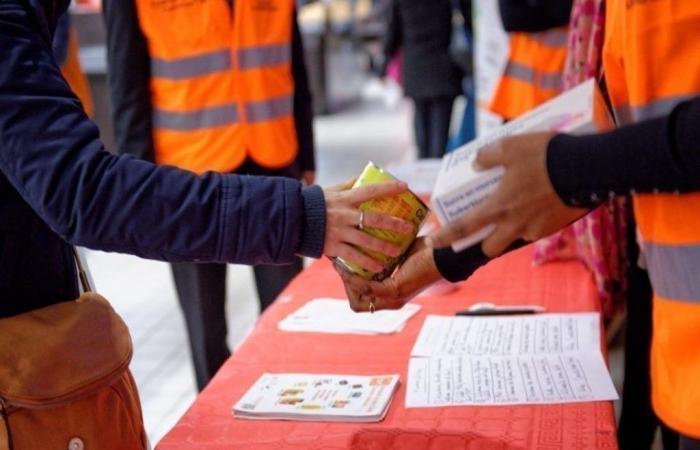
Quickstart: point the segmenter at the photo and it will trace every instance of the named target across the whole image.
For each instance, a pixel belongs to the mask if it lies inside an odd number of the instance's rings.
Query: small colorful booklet
[[[352,375],[302,374],[276,374],[264,373],[233,407],[234,417],[242,419],[266,419],[333,422],[377,422],[382,420],[385,416],[399,382],[399,376],[395,374],[387,375],[358,376]]]

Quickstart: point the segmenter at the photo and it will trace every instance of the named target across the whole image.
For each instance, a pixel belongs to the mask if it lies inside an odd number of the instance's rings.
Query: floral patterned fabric
[[[625,268],[627,257],[627,204],[625,199],[618,198],[609,201],[570,226],[552,236],[539,241],[535,244],[534,261],[539,264],[549,261],[572,259],[579,259],[592,271],[600,298],[603,317],[609,319],[624,307],[623,297],[626,290]],[[568,89],[589,78],[599,76],[605,17],[605,0],[574,0],[569,29],[568,53],[563,75],[564,89]]]

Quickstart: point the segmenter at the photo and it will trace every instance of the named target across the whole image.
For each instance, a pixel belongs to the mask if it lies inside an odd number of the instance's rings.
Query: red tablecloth
[[[277,329],[277,322],[312,298],[323,297],[344,297],[342,286],[328,261],[318,261],[295,279],[275,303],[262,317],[252,333],[235,355],[231,357],[178,423],[157,445],[157,450],[192,449],[296,449],[300,450],[325,449],[429,450],[480,449],[617,449],[612,402],[597,402],[560,405],[461,407],[405,409],[406,374],[410,351],[427,314],[451,314],[477,301],[492,300],[505,303],[542,304],[550,311],[598,311],[595,289],[590,275],[578,262],[555,263],[533,268],[529,247],[496,260],[480,270],[457,290],[443,296],[429,295],[414,299],[423,307],[400,334],[384,336],[343,335],[283,332]],[[374,424],[323,423],[281,421],[258,421],[233,419],[231,408],[263,372],[290,372],[366,374],[399,373],[403,384],[398,390],[385,420]]]

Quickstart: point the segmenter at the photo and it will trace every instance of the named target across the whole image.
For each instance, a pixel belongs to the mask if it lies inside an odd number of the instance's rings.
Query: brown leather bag
[[[132,342],[126,325],[103,297],[88,291],[75,301],[61,303],[0,320],[0,450],[33,450],[70,449],[128,450],[148,448],[137,389],[128,367],[132,357]]]

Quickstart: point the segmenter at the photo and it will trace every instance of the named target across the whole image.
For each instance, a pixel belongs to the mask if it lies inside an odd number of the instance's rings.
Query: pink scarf
[[[626,288],[625,268],[627,253],[626,223],[627,203],[621,198],[607,202],[578,221],[552,236],[542,239],[535,244],[534,261],[539,264],[549,261],[572,259],[579,259],[592,271],[600,297],[603,316],[608,319],[623,308]],[[570,22],[568,52],[564,70],[564,89],[570,88],[591,77],[599,77],[605,18],[605,0],[574,0]]]

